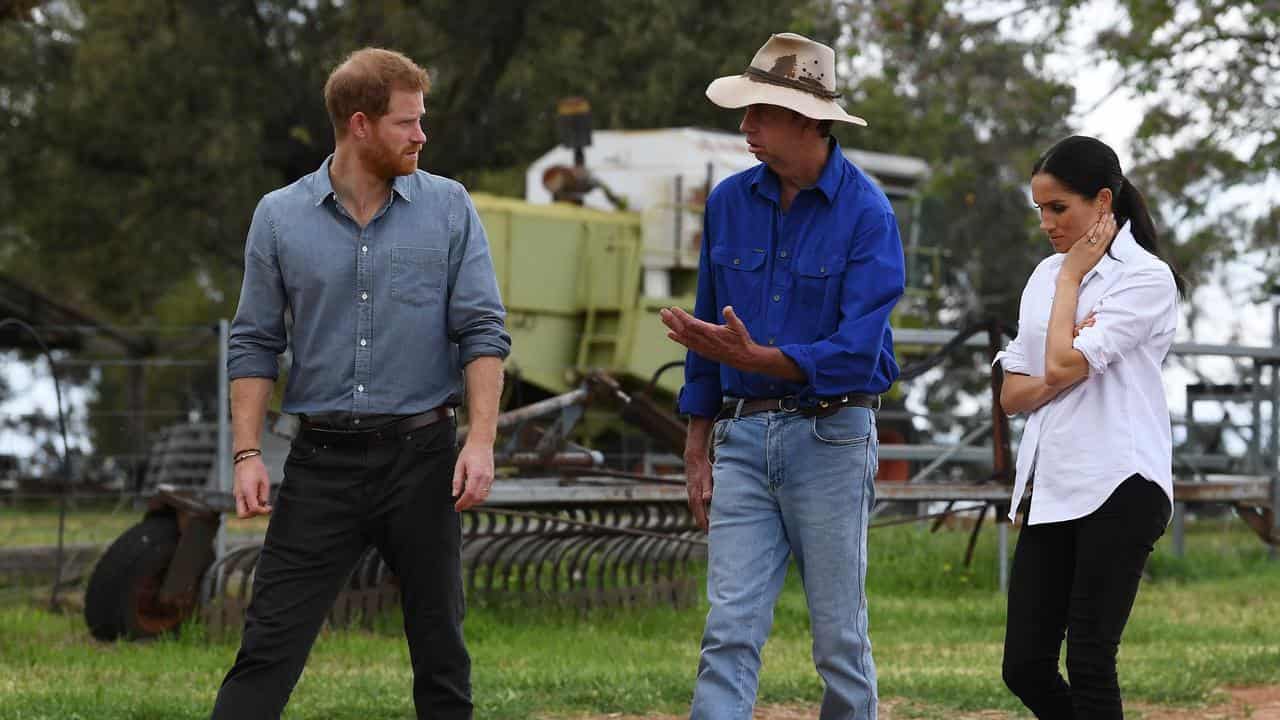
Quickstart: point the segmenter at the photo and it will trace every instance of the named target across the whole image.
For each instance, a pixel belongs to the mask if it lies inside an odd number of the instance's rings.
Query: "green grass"
[[[77,509],[67,513],[63,539],[67,545],[91,544],[106,545],[143,518],[144,512],[129,505],[119,507],[98,505],[85,509]],[[37,546],[52,546],[58,542],[58,509],[49,502],[36,507],[15,508],[10,506],[0,506],[0,550]],[[267,518],[241,520],[225,515],[228,536],[233,539],[259,537],[265,533]]]
[[[687,712],[705,606],[682,611],[663,609],[579,614],[561,611],[472,608],[465,627],[473,658],[477,718],[517,719],[591,712]],[[1187,558],[1172,558],[1166,538],[1158,547],[1121,650],[1121,681],[1128,700],[1192,706],[1210,701],[1217,686],[1280,682],[1280,563],[1267,562],[1265,548],[1237,523],[1205,522],[1190,528]],[[1017,709],[999,677],[1004,601],[995,588],[995,531],[984,531],[972,570],[960,567],[966,534],[946,531],[931,535],[911,526],[874,531],[869,580],[871,627],[882,696],[908,698],[922,717],[943,716],[948,710]],[[27,607],[0,608],[0,718],[168,719],[206,717],[217,688],[237,649],[234,642],[208,642],[196,626],[179,638],[143,644],[99,645],[90,641],[79,616],[60,616]],[[286,718],[412,718],[407,652],[395,617],[380,618],[374,631],[328,631],[318,640]],[[822,691],[810,661],[810,641],[803,595],[793,575],[779,601],[761,684],[761,703],[816,703]]]

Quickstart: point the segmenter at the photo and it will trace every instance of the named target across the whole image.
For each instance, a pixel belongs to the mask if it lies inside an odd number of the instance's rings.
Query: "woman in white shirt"
[[[1010,584],[1003,666],[1004,682],[1038,718],[1123,718],[1115,657],[1147,557],[1168,523],[1172,507],[1172,450],[1170,420],[1160,370],[1175,334],[1182,281],[1159,255],[1155,229],[1141,193],[1123,176],[1115,151],[1092,137],[1072,136],[1054,145],[1035,163],[1031,183],[1032,195],[1055,253],[1038,264],[1021,298],[1018,336],[997,358],[1005,372],[999,400],[1007,413],[1029,413],[1020,446],[1010,516],[1014,518],[1029,480],[1034,479],[1034,494],[1016,548]],[[1065,633],[1067,680],[1059,673],[1059,655]]]

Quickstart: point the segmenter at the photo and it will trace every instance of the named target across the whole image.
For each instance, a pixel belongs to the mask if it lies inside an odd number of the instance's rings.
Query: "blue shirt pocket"
[[[798,304],[809,316],[818,320],[819,334],[828,334],[835,330],[825,326],[833,316],[833,311],[838,307],[841,282],[847,260],[845,254],[839,251],[823,250],[804,254],[797,258],[795,265],[796,284],[795,289],[795,297]]]
[[[394,299],[411,305],[420,306],[434,302],[441,297],[445,279],[447,254],[444,250],[432,248],[402,247],[393,247],[391,258],[391,294]]]
[[[728,246],[711,248],[710,258],[722,285],[716,289],[720,306],[733,305],[738,315],[744,319],[758,313],[760,298],[764,290],[764,279],[765,249],[759,249]],[[720,308],[716,308],[715,312],[718,320]]]

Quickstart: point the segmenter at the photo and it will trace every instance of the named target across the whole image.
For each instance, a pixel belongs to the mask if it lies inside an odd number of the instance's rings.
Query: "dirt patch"
[[[1200,708],[1175,708],[1137,703],[1126,703],[1126,709],[1144,720],[1280,720],[1280,684],[1241,688],[1225,688],[1216,696],[1214,704]],[[794,705],[770,705],[757,708],[753,720],[812,720],[818,716],[818,706]],[[902,699],[887,699],[881,701],[879,708],[880,720],[905,720],[909,718],[929,718],[928,708]],[[981,711],[957,714],[953,711],[939,711],[937,717],[952,720],[1010,720],[1016,717],[1026,717],[1001,711]],[[664,715],[658,714],[630,715],[616,714],[577,716],[572,720],[684,720],[688,715]]]
[[[1144,705],[1135,705],[1134,709],[1142,712],[1143,720],[1280,720],[1280,684],[1240,688],[1223,688],[1220,696],[1223,702],[1213,704],[1203,708],[1186,709]]]
[[[818,717],[818,707],[803,705],[768,705],[757,707],[752,720],[813,720]],[[902,720],[927,717],[927,710],[922,710],[920,705],[912,706],[902,699],[888,699],[880,701],[878,714],[879,720]],[[667,715],[661,714],[629,715],[615,714],[580,716],[572,720],[685,720],[688,715]],[[939,712],[938,717],[945,717],[949,720],[1009,720],[1015,716],[999,711],[985,711],[963,714],[958,714],[953,711]]]

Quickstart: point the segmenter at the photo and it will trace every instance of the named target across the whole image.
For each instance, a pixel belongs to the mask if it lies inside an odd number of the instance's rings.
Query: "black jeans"
[[[1124,717],[1116,670],[1116,657],[1122,634],[1134,602],[1146,560],[1168,523],[1170,508],[1168,498],[1159,486],[1135,474],[1123,482],[1097,511],[1071,521],[1024,526],[1018,540],[1011,572],[1003,666],[1004,682],[1039,719],[1107,720]],[[1065,632],[1067,643],[1066,664],[1070,685],[1059,672],[1059,656]]]
[[[470,661],[461,632],[464,609],[461,575],[461,522],[450,493],[456,452],[455,423],[446,420],[404,435],[356,435],[335,443],[303,435],[293,444],[257,567],[240,651],[220,690],[213,712],[214,719],[239,720],[279,717],[298,678],[319,629],[356,560],[369,545],[375,545],[399,580],[406,633],[414,676],[413,691],[418,718],[471,718]]]

